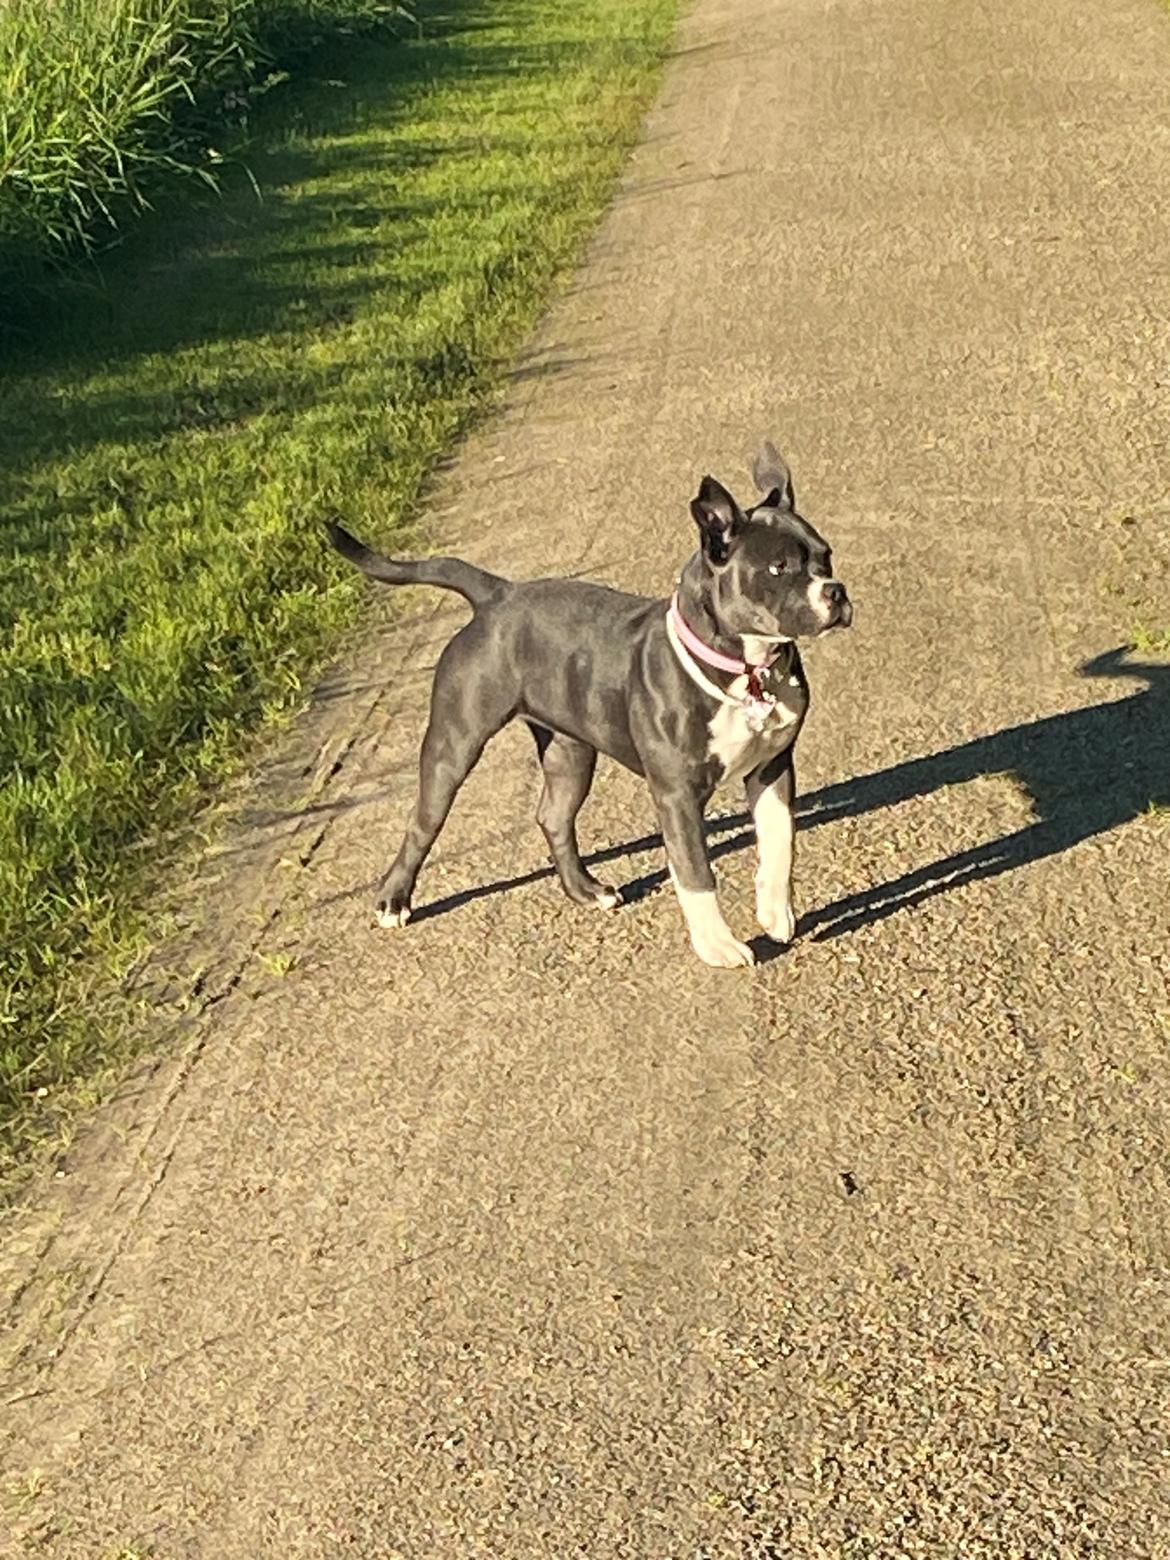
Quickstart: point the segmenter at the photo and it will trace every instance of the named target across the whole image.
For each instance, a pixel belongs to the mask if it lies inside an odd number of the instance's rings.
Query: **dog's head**
[[[834,626],[849,627],[853,610],[842,582],[833,577],[830,548],[816,530],[797,513],[790,471],[771,443],[766,443],[753,465],[753,476],[764,498],[745,513],[726,489],[711,476],[704,477],[690,510],[700,530],[702,567],[709,587],[711,606],[720,625],[730,634],[776,640],[793,640],[815,636]]]

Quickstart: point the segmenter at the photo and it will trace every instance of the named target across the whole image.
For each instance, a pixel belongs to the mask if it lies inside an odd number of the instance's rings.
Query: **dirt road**
[[[1146,0],[960,0],[697,0],[626,182],[582,268],[516,372],[507,404],[442,477],[427,535],[505,573],[578,572],[661,593],[692,542],[685,503],[704,469],[747,491],[745,455],[768,432],[790,456],[803,509],[826,531],[857,607],[856,628],[809,653],[815,706],[802,744],[798,946],[752,972],[708,972],[690,957],[641,784],[605,766],[581,832],[635,901],[611,917],[574,910],[545,872],[528,735],[506,732],[470,781],[421,885],[418,921],[400,935],[373,929],[370,897],[401,829],[435,651],[461,618],[450,602],[419,594],[331,682],[257,787],[243,822],[192,889],[203,1006],[161,1061],[100,1118],[21,1222],[8,1261],[24,1283],[10,1317],[17,1346],[3,1397],[12,1540],[54,1555],[463,1557],[1164,1556],[1170,1543],[1166,1055],[1170,1032],[1170,823],[1147,806],[1170,788],[1170,664],[1108,655],[1170,562],[1167,490],[1170,16]],[[728,918],[750,930],[752,854],[737,796],[715,826]]]

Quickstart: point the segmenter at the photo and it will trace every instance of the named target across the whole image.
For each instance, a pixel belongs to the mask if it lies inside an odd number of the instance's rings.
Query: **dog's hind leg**
[[[489,739],[516,713],[513,694],[490,669],[481,652],[481,634],[474,620],[449,643],[438,662],[432,691],[430,720],[421,748],[417,799],[400,848],[382,886],[376,907],[380,926],[400,927],[408,921],[416,879],[448,815],[458,790],[480,757]]]
[[[543,787],[537,810],[537,820],[545,837],[563,889],[573,902],[613,908],[621,902],[620,893],[600,883],[588,873],[581,859],[575,825],[576,818],[592,784],[597,756],[596,750],[583,742],[529,722],[536,742],[543,773]]]

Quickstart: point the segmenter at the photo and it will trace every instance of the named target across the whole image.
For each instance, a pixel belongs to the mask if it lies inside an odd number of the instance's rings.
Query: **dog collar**
[[[760,678],[775,665],[776,657],[762,663],[754,664],[727,655],[706,644],[688,625],[682,615],[676,594],[671,598],[666,621],[668,638],[684,670],[698,686],[721,703],[741,710],[751,727],[761,731],[774,714],[777,702],[774,695],[764,690]],[[722,689],[704,674],[699,665],[700,660],[712,668],[747,677],[747,694],[741,697]]]
[[[766,661],[755,664],[727,655],[708,645],[692,630],[683,617],[676,592],[670,600],[669,617],[679,640],[691,655],[711,667],[748,678],[748,691],[757,698],[763,695],[759,680],[761,675],[772,668],[779,657],[779,651]]]

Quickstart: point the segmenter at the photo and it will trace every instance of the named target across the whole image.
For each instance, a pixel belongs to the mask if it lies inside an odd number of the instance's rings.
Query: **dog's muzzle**
[[[812,595],[812,604],[826,629],[836,626],[847,627],[852,623],[853,610],[842,582],[834,579],[818,579],[813,582]]]

